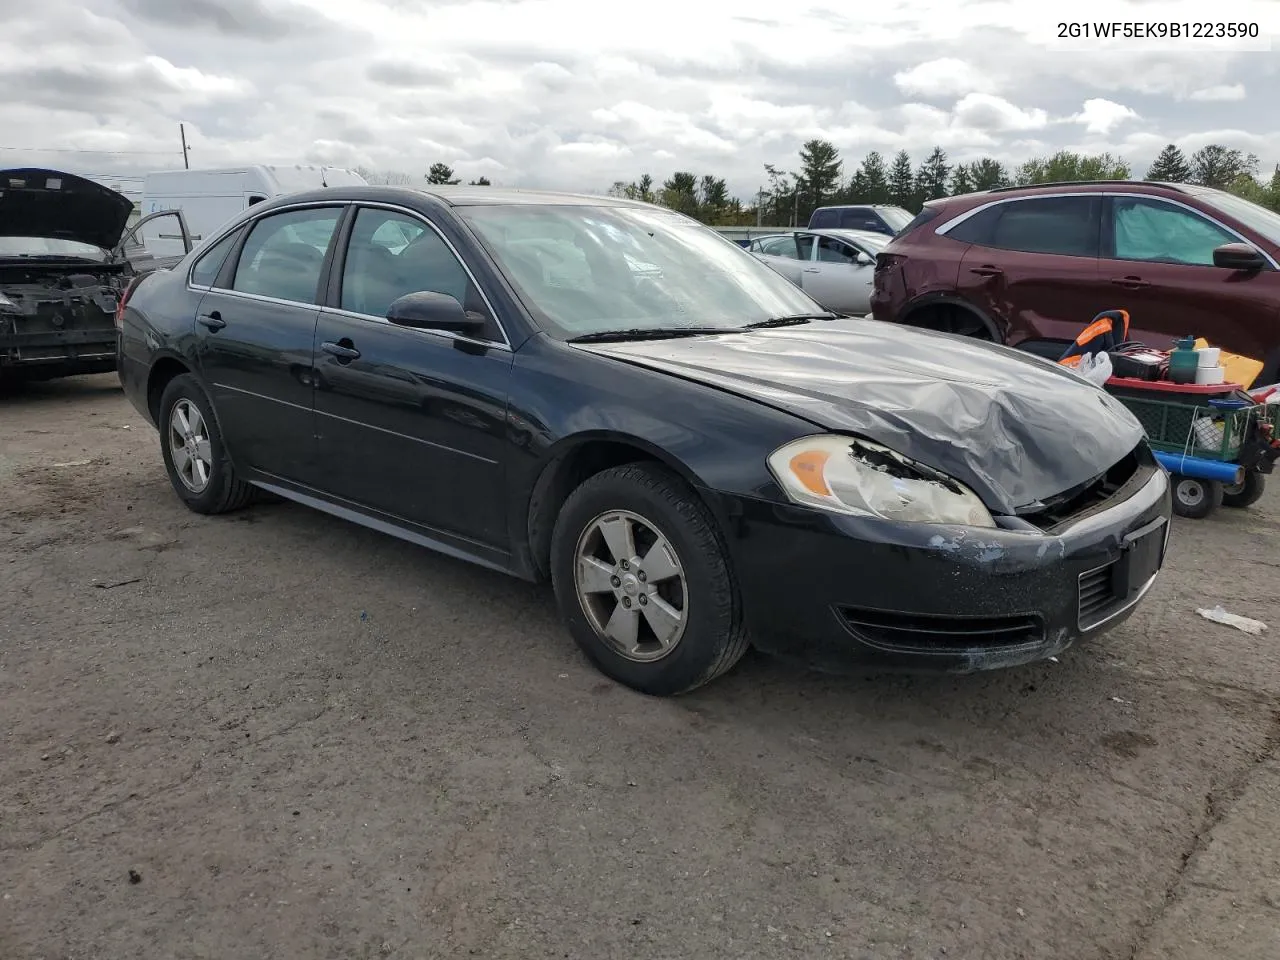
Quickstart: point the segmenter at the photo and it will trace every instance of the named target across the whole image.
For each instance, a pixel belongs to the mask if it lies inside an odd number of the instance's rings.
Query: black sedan
[[[120,311],[119,372],[130,401],[157,426],[173,490],[192,510],[210,515],[246,506],[259,489],[528,580],[549,578],[570,633],[604,673],[639,690],[664,696],[692,689],[731,668],[749,645],[814,661],[869,653],[891,663],[969,671],[1042,659],[1124,620],[1150,588],[1164,559],[1170,516],[1169,485],[1133,417],[1101,390],[1045,360],[979,342],[827,314],[797,288],[718,233],[666,209],[619,199],[474,188],[337,188],[286,197],[254,206],[177,265],[133,284]]]

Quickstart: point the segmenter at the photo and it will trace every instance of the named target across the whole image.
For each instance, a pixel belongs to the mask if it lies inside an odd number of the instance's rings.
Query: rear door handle
[[[820,273],[819,268],[813,267],[809,268],[803,268],[803,272],[808,273]]]
[[[360,351],[351,346],[338,342],[326,341],[321,344],[322,350],[336,357],[341,361],[349,361],[361,357]]]
[[[1111,283],[1129,289],[1140,289],[1150,287],[1151,283],[1135,276],[1125,276],[1127,277],[1112,278]]]
[[[987,277],[994,277],[1002,275],[1003,271],[996,267],[989,265],[970,268],[970,272],[977,275]]]
[[[216,331],[225,327],[226,323],[221,317],[219,311],[215,310],[207,314],[198,315],[197,321],[211,331]]]

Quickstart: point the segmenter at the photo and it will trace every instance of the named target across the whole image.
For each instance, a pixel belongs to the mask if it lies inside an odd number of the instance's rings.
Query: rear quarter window
[[[940,215],[940,210],[925,208],[911,220],[900,230],[895,234],[895,238],[904,236],[912,232],[918,228],[936,219]]]
[[[839,218],[839,211],[831,209],[819,209],[812,214],[808,225],[809,229],[826,228],[833,228],[838,226]]]

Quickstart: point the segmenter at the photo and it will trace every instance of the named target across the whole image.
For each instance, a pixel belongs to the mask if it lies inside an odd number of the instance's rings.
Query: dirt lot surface
[[[1176,525],[1170,565],[1140,613],[1120,630],[1055,662],[969,678],[810,674],[755,655],[715,685],[679,700],[649,700],[606,681],[589,667],[557,624],[550,594],[292,505],[270,504],[216,520],[187,513],[167,485],[155,436],[107,376],[50,383],[0,397],[0,959],[496,957],[501,958],[1072,958],[1268,958],[1280,956],[1279,648],[1280,495],[1273,490],[1258,508]],[[1202,620],[1194,608],[1215,603],[1274,625],[1259,637]]]

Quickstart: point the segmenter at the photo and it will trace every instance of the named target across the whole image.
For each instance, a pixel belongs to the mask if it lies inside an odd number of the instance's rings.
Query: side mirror
[[[857,256],[856,264],[863,266],[874,265],[875,259],[864,252],[860,251]]]
[[[1261,269],[1266,265],[1266,260],[1259,250],[1247,243],[1228,243],[1215,248],[1213,252],[1213,260],[1214,266],[1231,270],[1254,271]]]
[[[441,330],[471,336],[480,333],[484,326],[483,318],[466,312],[457,299],[449,295],[426,291],[420,291],[403,295],[392,302],[387,311],[387,320],[394,324],[412,328]]]

